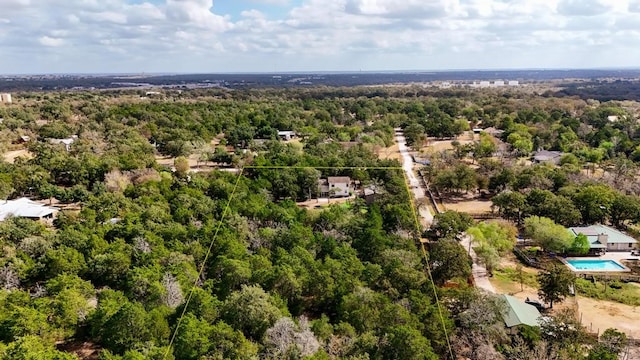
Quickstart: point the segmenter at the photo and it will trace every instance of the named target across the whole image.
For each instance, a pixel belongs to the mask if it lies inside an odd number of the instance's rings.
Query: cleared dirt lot
[[[459,201],[453,201],[449,199],[444,199],[443,204],[446,210],[452,210],[460,212],[465,212],[470,214],[474,214],[491,213],[491,208],[492,203],[490,200],[476,199],[462,199]]]
[[[400,153],[399,148],[397,144],[392,145],[391,147],[383,148],[377,152],[380,159],[389,160],[397,160],[401,162],[402,162],[402,157]]]
[[[474,134],[470,131],[468,131],[454,139],[442,140],[438,140],[430,137],[427,143],[421,150],[421,152],[428,153],[434,153],[441,152],[447,150],[453,149],[452,141],[458,141],[462,145],[471,143],[479,139],[479,135]]]
[[[33,156],[28,150],[24,149],[20,149],[20,150],[7,151],[7,152],[3,154],[4,161],[8,162],[9,163],[14,163],[16,158],[20,157],[24,157],[28,159],[32,158]]]

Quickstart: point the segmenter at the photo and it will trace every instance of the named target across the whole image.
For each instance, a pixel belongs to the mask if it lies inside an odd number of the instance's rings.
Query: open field
[[[9,163],[14,163],[16,158],[20,157],[24,157],[28,159],[32,158],[33,156],[28,150],[24,149],[20,149],[20,150],[7,151],[7,152],[3,154],[4,161],[8,162]]]
[[[490,200],[478,199],[461,199],[460,201],[449,199],[443,199],[443,203],[445,210],[452,210],[471,214],[475,214],[490,213],[491,209],[492,202]]]
[[[397,160],[402,163],[402,157],[400,153],[399,148],[397,144],[395,144],[389,147],[383,148],[378,151],[378,155],[380,159],[389,160]]]
[[[422,148],[420,152],[425,153],[435,153],[453,149],[452,141],[458,141],[462,145],[471,143],[479,139],[479,135],[474,135],[471,131],[467,131],[459,136],[455,139],[442,140],[438,140],[431,138],[428,140],[427,145]]]

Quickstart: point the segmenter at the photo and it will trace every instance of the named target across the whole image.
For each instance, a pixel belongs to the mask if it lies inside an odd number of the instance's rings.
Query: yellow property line
[[[416,234],[427,269],[428,276],[431,283],[438,310],[439,315],[445,336],[450,356],[454,358],[453,353],[444,319],[442,308],[433,279],[427,253],[424,244],[420,241],[421,235],[420,223],[418,219],[418,214],[409,185],[409,182],[406,173],[402,167],[359,167],[347,166],[339,167],[335,166],[331,167],[327,166],[249,166],[242,167],[238,173],[234,186],[223,212],[220,220],[207,251],[199,271],[197,279],[192,287],[186,300],[183,309],[176,325],[165,353],[162,359],[167,359],[176,336],[194,292],[200,279],[207,261],[218,235],[236,192],[243,173],[245,169],[318,169],[337,170],[341,169],[362,170],[401,170],[405,181],[405,188],[409,197],[410,205],[414,220]]]

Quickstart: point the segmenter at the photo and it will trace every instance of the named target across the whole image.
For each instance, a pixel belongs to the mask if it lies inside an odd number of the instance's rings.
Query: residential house
[[[17,139],[13,141],[13,144],[24,144],[30,142],[31,140],[30,136],[23,135],[23,136],[18,137]]]
[[[50,219],[54,217],[58,210],[57,208],[44,205],[26,198],[21,198],[14,200],[10,200],[0,201],[0,221],[4,220],[8,217],[19,217],[37,220]]]
[[[563,152],[555,151],[539,150],[534,153],[533,158],[533,162],[538,163],[546,163],[558,165],[561,158],[564,154]]]
[[[634,249],[637,243],[636,239],[617,230],[604,225],[590,225],[592,226],[580,227],[573,227],[569,228],[570,232],[575,236],[579,234],[584,234],[589,241],[591,252],[622,251],[630,251]]]
[[[482,132],[484,132],[494,137],[501,137],[504,132],[504,130],[501,130],[494,127],[490,127],[482,130]]]
[[[78,136],[76,135],[72,135],[71,137],[63,139],[49,139],[50,144],[62,144],[64,145],[66,150],[70,152],[71,144],[74,143],[76,139],[77,141]]]
[[[506,304],[505,310],[503,313],[503,319],[507,328],[512,328],[517,326],[526,325],[535,327],[540,325],[541,315],[538,309],[534,306],[526,303],[510,295],[503,294],[502,296]]]
[[[296,133],[293,131],[278,131],[278,137],[283,140],[288,141],[295,137],[296,137]]]
[[[9,93],[4,93],[0,94],[0,103],[12,103],[12,95]]]
[[[354,189],[351,178],[346,176],[339,176],[337,177],[329,177],[326,179],[319,179],[319,192],[321,197],[345,197],[350,196]]]

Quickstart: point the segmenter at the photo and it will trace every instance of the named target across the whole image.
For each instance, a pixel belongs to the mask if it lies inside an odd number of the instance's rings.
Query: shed
[[[503,294],[502,296],[507,304],[503,317],[506,327],[510,328],[516,326],[522,325],[535,326],[539,326],[541,314],[535,306],[526,303],[510,295]]]

